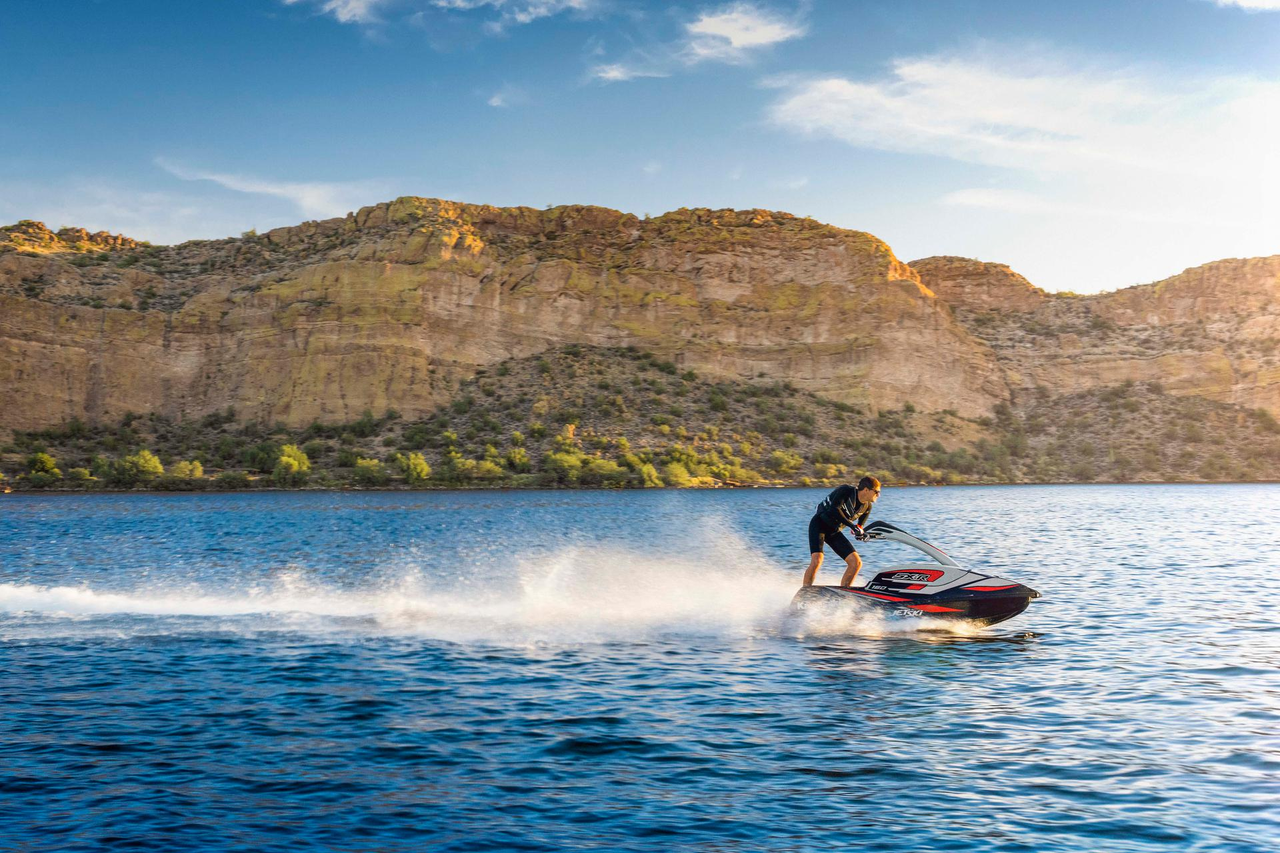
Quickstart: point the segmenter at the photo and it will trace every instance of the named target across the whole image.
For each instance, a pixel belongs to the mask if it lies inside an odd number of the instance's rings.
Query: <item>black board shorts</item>
[[[855,553],[855,549],[847,537],[838,529],[833,529],[823,524],[820,516],[815,514],[809,523],[808,532],[809,547],[810,553],[818,553],[822,551],[824,540],[841,559],[847,559],[850,554]]]

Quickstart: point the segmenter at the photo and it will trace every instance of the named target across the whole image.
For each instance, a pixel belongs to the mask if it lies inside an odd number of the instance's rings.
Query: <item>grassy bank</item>
[[[130,415],[112,424],[67,423],[54,430],[15,433],[13,442],[0,449],[3,484],[18,489],[130,489],[181,490],[273,488],[608,488],[832,485],[869,472],[892,484],[1280,480],[1280,426],[1267,414],[1197,398],[1167,396],[1159,386],[1125,384],[1082,394],[1054,396],[1043,388],[995,409],[987,418],[964,418],[952,411],[926,412],[923,405],[875,411],[806,394],[785,383],[710,381],[634,349],[569,347],[540,356],[503,362],[463,383],[451,401],[423,419],[409,420],[390,410],[346,423],[315,423],[300,429],[240,420],[233,409],[182,422],[158,414]]]

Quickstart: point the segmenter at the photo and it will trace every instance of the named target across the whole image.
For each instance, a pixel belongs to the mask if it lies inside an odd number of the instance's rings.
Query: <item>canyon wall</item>
[[[341,421],[393,407],[409,417],[427,413],[456,394],[458,382],[489,364],[567,344],[633,345],[710,377],[782,382],[844,402],[887,408],[907,404],[975,416],[1038,388],[1063,393],[1128,380],[1159,380],[1171,391],[1280,411],[1278,367],[1280,257],[1215,263],[1159,283],[1091,297],[1046,294],[1004,266],[950,257],[902,264],[885,243],[868,234],[769,211],[679,210],[650,220],[596,207],[503,208],[403,197],[334,219],[230,239],[156,248],[126,238],[24,222],[0,230],[0,429],[46,428],[76,417],[93,422],[135,411],[192,419],[233,405],[240,416],[297,426],[316,420]]]

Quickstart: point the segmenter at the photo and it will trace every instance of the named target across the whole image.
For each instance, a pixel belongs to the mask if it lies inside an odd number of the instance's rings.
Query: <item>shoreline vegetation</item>
[[[994,408],[990,416],[969,418],[908,403],[892,411],[832,400],[778,382],[708,380],[635,348],[569,346],[535,356],[501,362],[458,384],[448,401],[423,418],[408,420],[392,409],[344,423],[315,422],[301,429],[239,420],[233,407],[196,419],[176,420],[158,413],[125,415],[111,423],[72,421],[54,429],[14,433],[12,441],[0,447],[0,491],[116,492],[137,490],[190,492],[218,490],[678,488],[827,487],[870,473],[889,485],[989,485],[1095,483],[1260,482],[1280,480],[1280,426],[1268,412],[1166,393],[1157,383],[1128,383],[1073,395],[1053,395],[1046,388]]]

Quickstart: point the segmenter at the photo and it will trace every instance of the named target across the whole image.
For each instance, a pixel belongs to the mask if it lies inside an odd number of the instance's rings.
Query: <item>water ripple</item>
[[[1047,594],[1014,623],[961,632],[852,620],[822,625],[791,618],[785,608],[804,560],[804,521],[820,493],[800,490],[676,493],[5,496],[0,505],[0,851],[655,851],[914,851],[1258,853],[1280,849],[1280,631],[1271,606],[1280,587],[1275,554],[1280,495],[1278,486],[888,489],[877,512],[940,543],[960,559],[1027,582]]]

